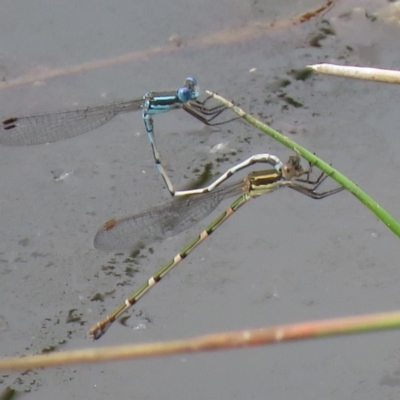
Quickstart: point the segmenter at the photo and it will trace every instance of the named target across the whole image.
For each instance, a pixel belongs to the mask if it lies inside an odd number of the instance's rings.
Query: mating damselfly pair
[[[277,156],[265,153],[255,155],[229,169],[210,185],[203,188],[184,191],[175,191],[161,163],[159,154],[155,145],[153,115],[181,108],[202,122],[208,125],[220,125],[213,122],[226,108],[222,106],[207,108],[208,97],[203,101],[198,100],[199,95],[196,79],[189,77],[182,88],[172,92],[149,92],[140,99],[124,102],[116,102],[100,106],[83,108],[69,111],[21,117],[12,117],[3,121],[0,130],[0,145],[31,145],[56,141],[82,134],[102,125],[120,113],[138,110],[142,110],[142,116],[152,148],[155,161],[171,195],[180,198],[167,205],[155,208],[121,219],[108,221],[97,233],[94,241],[95,247],[107,250],[131,249],[138,245],[142,246],[177,234],[193,226],[208,215],[225,199],[235,196],[240,196],[203,231],[183,248],[178,254],[165,264],[146,282],[104,319],[92,327],[88,333],[90,337],[98,339],[117,318],[134,304],[193,250],[233,214],[237,210],[251,199],[285,186],[315,199],[321,199],[344,189],[340,187],[326,192],[316,192],[327,176],[322,174],[313,182],[311,178],[311,166],[305,171],[301,165],[299,154],[291,156],[285,165]],[[219,186],[237,172],[256,163],[266,163],[272,165],[272,169],[252,172],[240,181]]]

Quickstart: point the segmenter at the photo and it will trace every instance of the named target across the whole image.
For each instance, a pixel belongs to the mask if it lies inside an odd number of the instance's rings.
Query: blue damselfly
[[[105,124],[119,114],[135,111],[142,110],[142,116],[151,145],[156,166],[161,174],[172,197],[176,195],[174,188],[161,162],[160,156],[155,144],[153,115],[164,113],[168,111],[181,108],[203,123],[210,126],[223,124],[229,121],[215,122],[217,117],[225,110],[225,106],[207,107],[206,103],[210,97],[201,102],[198,98],[200,94],[198,89],[197,80],[193,77],[187,77],[184,86],[174,91],[147,92],[142,98],[126,101],[119,101],[91,107],[85,107],[67,111],[16,117],[10,117],[2,121],[0,127],[0,145],[13,146],[24,146],[41,144],[53,142],[73,137],[88,132]]]

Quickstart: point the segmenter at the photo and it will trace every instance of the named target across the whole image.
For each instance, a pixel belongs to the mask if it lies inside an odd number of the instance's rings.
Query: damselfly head
[[[296,154],[290,156],[288,162],[286,163],[291,165],[296,169],[301,168],[300,160],[301,162],[300,156],[297,152]]]
[[[190,76],[186,78],[185,83],[185,87],[189,90],[190,94],[190,99],[187,100],[196,100],[200,95],[200,90],[196,78]]]
[[[305,172],[300,162],[301,160],[299,154],[295,154],[290,156],[288,161],[282,168],[282,175],[285,179],[289,180],[295,177],[299,177],[305,173]]]
[[[196,79],[192,77],[188,77],[185,82],[185,86],[181,88],[177,91],[177,95],[180,101],[184,103],[188,102],[190,100],[196,100],[199,96],[200,95]]]
[[[191,90],[197,90],[198,83],[197,82],[196,78],[190,76],[186,78],[185,82],[185,86]]]

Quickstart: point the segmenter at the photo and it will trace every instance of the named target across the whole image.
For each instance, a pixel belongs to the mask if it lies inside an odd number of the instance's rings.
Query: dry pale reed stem
[[[400,72],[398,71],[383,69],[362,67],[352,66],[342,66],[330,64],[317,64],[313,65],[308,65],[307,67],[319,73],[343,77],[366,80],[376,81],[380,82],[400,84]]]

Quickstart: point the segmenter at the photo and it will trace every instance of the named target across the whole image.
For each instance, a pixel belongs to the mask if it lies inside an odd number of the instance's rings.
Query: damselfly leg
[[[216,106],[211,107],[207,107],[208,102],[213,99],[213,96],[208,96],[202,101],[197,99],[189,102],[183,106],[184,110],[193,116],[206,125],[211,126],[216,126],[224,124],[242,118],[240,117],[234,117],[230,119],[218,122],[213,122],[216,118],[220,116],[223,112],[227,110],[226,106],[220,104]]]
[[[306,184],[300,184],[296,181],[289,182],[287,185],[288,187],[314,199],[322,199],[326,197],[335,194],[345,189],[341,186],[337,187],[337,188],[322,192],[318,192],[316,191],[319,187],[329,176],[323,173],[318,177],[316,182],[306,182]],[[307,183],[311,186],[306,186]]]

